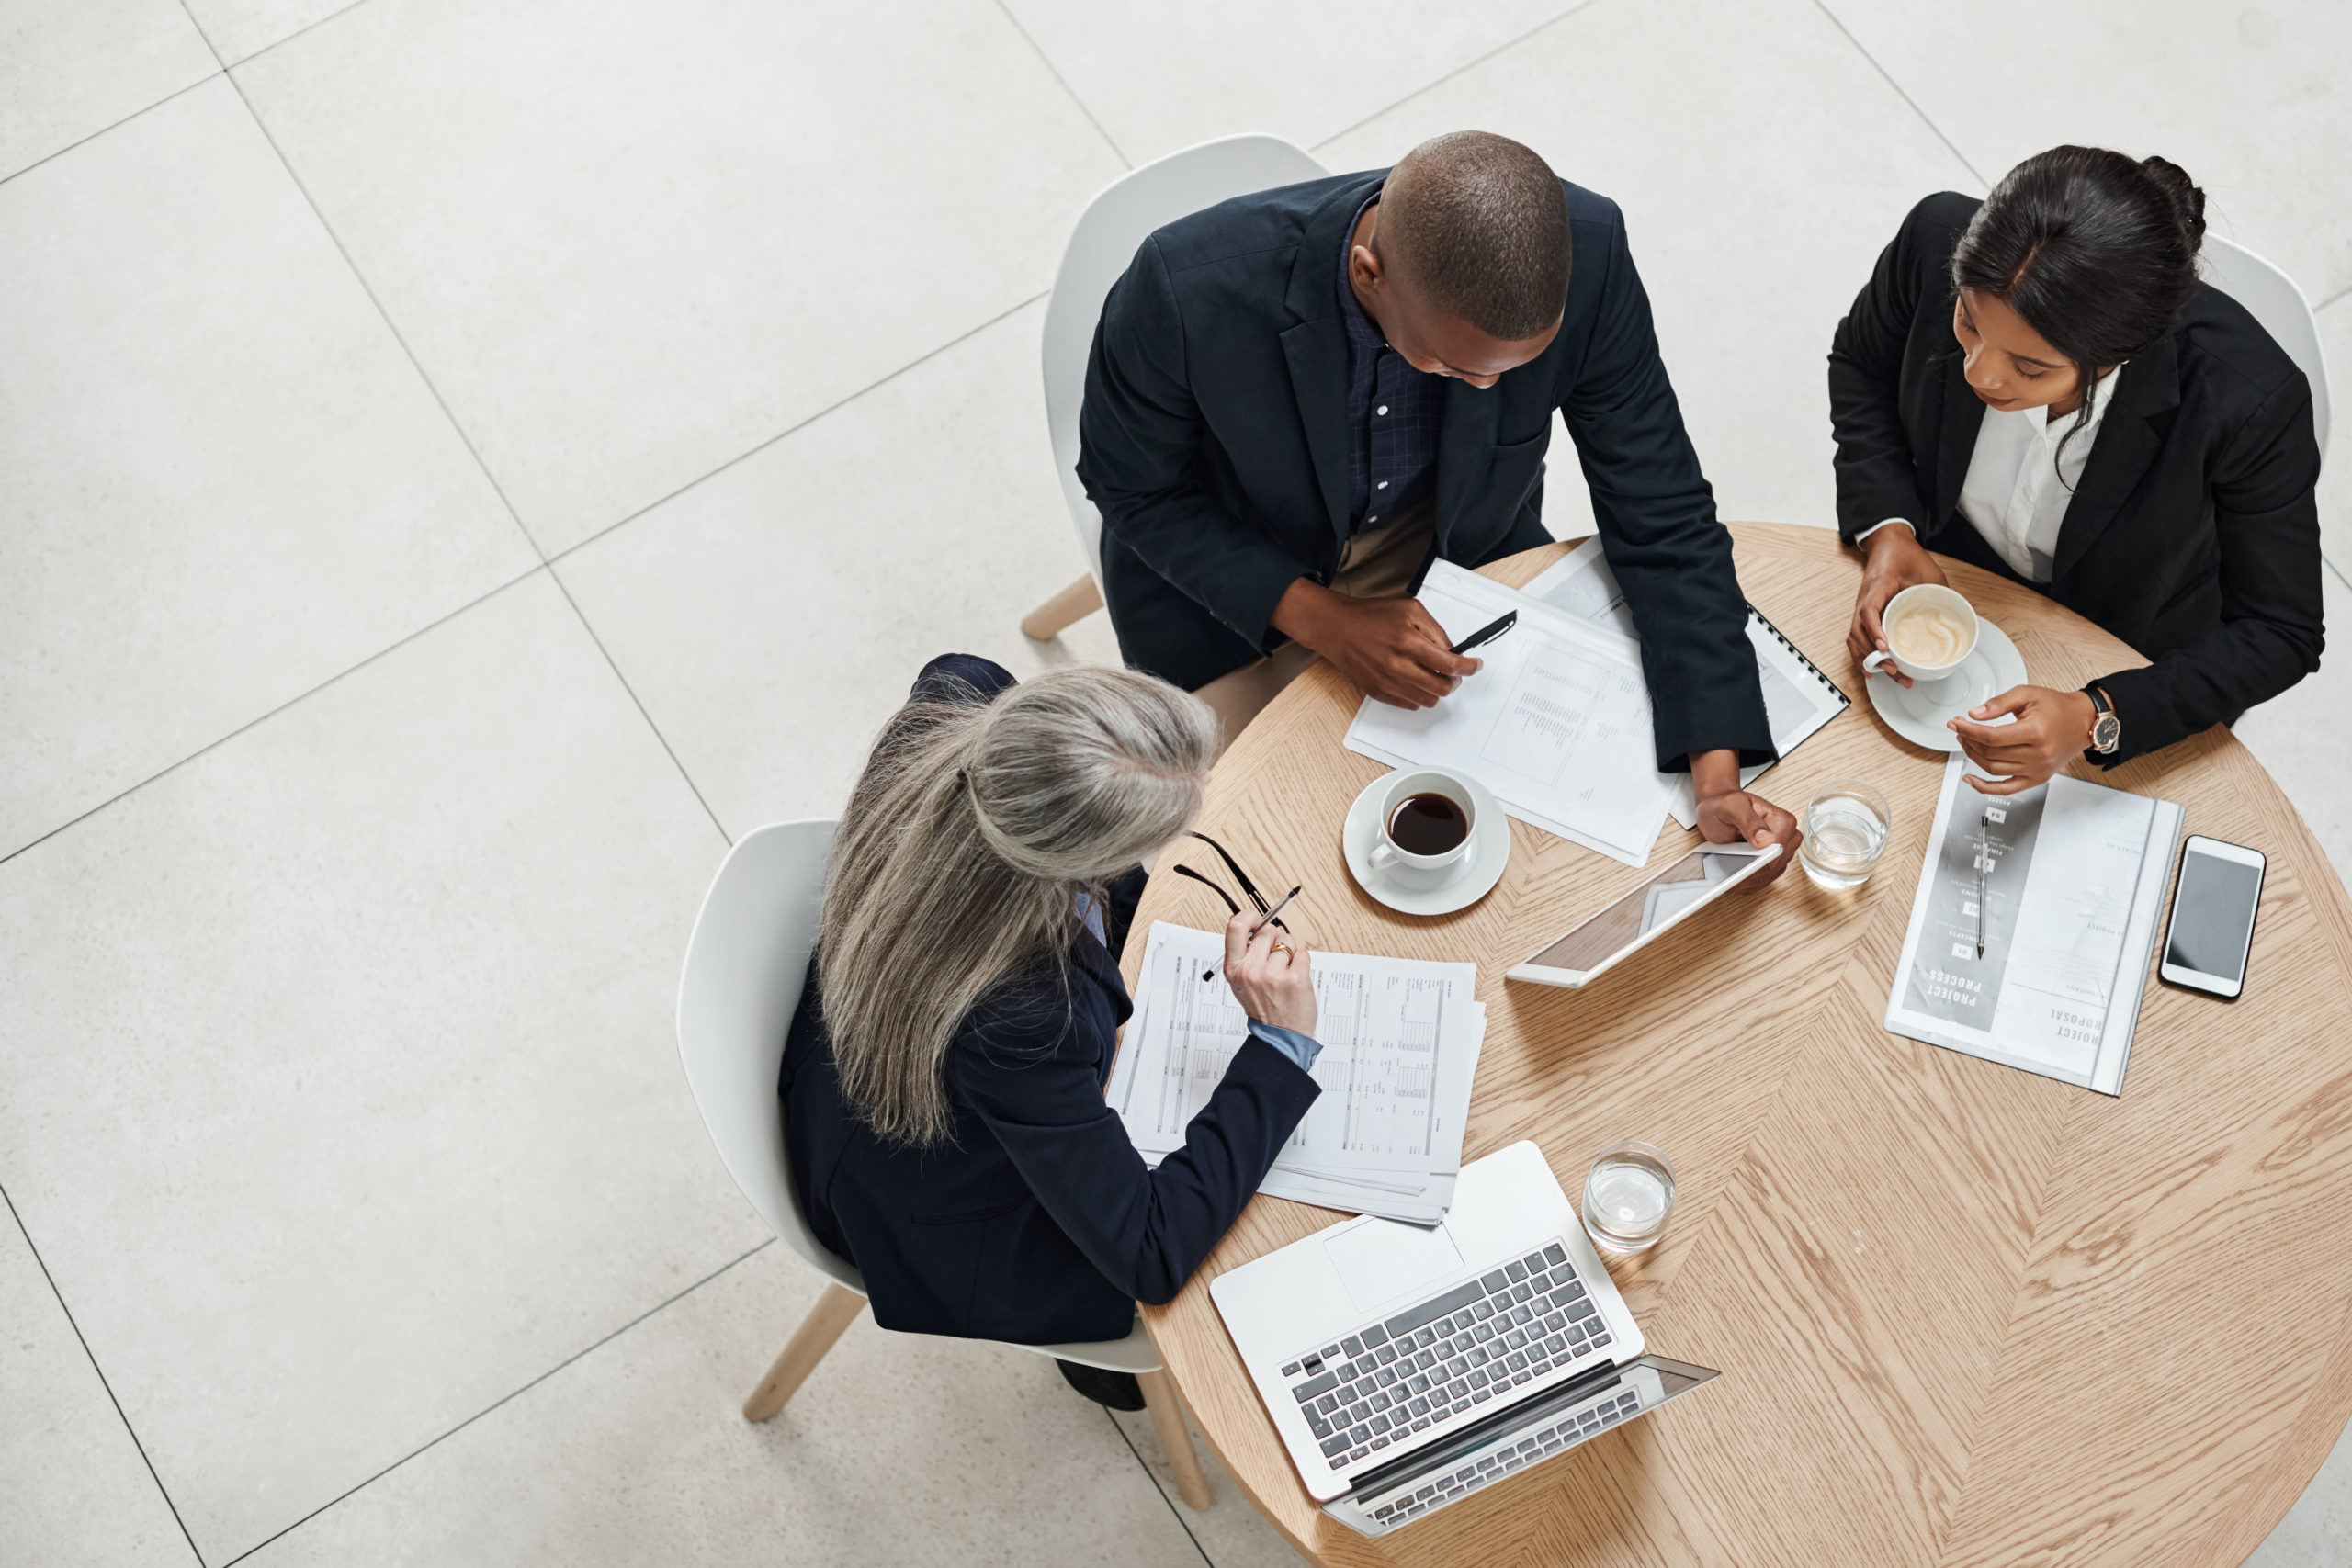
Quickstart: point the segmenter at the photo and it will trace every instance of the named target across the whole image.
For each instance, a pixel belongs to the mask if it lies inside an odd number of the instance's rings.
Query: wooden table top
[[[1244,733],[1216,773],[1204,825],[1253,868],[1306,886],[1299,931],[1328,950],[1476,962],[1488,1014],[1464,1156],[1533,1139],[1573,1197],[1597,1151],[1626,1136],[1662,1145],[1678,1170],[1677,1208],[1657,1248],[1611,1267],[1654,1352],[1724,1370],[1720,1380],[1654,1414],[1372,1543],[1318,1513],[1298,1482],[1212,1304],[1212,1277],[1338,1220],[1332,1212],[1260,1196],[1174,1303],[1144,1314],[1169,1369],[1230,1476],[1308,1559],[1329,1564],[2129,1565],[2240,1563],[2302,1491],[2352,1410],[2352,905],[2284,794],[2222,728],[2094,779],[2184,804],[2186,829],[2259,848],[2270,859],[2245,997],[2227,1004],[2150,982],[2120,1100],[1885,1033],[1881,1025],[1946,759],[1900,740],[1877,718],[1842,648],[1860,565],[1825,529],[1735,525],[1739,576],[1749,598],[1857,700],[1758,783],[1759,792],[1793,811],[1830,778],[1869,778],[1893,803],[1894,834],[1877,874],[1859,891],[1826,894],[1793,867],[1771,888],[1662,938],[1584,993],[1503,982],[1505,970],[1696,840],[1669,821],[1640,872],[1513,820],[1510,866],[1487,899],[1451,918],[1396,916],[1362,894],[1342,863],[1338,829],[1351,798],[1384,767],[1341,746],[1358,699],[1328,665],[1314,668]],[[1953,584],[2016,640],[2034,682],[2064,688],[2143,661],[2103,631],[2029,590],[1946,560]],[[1216,930],[1225,914],[1206,888],[1156,875],[1140,916]],[[1487,569],[1516,586],[1565,553],[1555,545]]]

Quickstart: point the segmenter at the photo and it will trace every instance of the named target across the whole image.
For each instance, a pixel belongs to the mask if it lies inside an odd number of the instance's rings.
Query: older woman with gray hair
[[[1130,1332],[1136,1302],[1168,1302],[1238,1215],[1315,1098],[1316,1008],[1307,950],[1247,913],[1227,927],[1226,975],[1250,1029],[1180,1152],[1148,1168],[1103,1097],[1119,1027],[1132,1011],[1116,960],[1150,860],[1197,817],[1218,738],[1202,702],[1163,681],[1127,670],[1058,670],[1021,684],[989,660],[952,654],[929,664],[876,745],[836,832],[812,976],[789,1030],[781,1081],[792,1179],[817,1237],[862,1269],[877,1323],[891,1329],[1036,1344],[1111,1339]],[[1062,1364],[1074,1387],[1116,1408],[1142,1407],[1133,1377]]]

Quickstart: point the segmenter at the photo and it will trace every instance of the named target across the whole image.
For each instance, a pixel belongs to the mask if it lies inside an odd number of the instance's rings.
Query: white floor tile
[[[760,1427],[743,1422],[738,1407],[819,1289],[818,1277],[779,1246],[770,1247],[257,1553],[250,1568],[423,1563],[510,1568],[587,1564],[893,1564],[908,1568],[1110,1564],[1124,1568],[1199,1568],[1201,1557],[1101,1410],[1067,1389],[1048,1360],[1005,1346],[882,1333],[861,1315],[779,1417]]]
[[[249,1548],[764,1238],[711,1151],[678,1067],[672,1027],[676,965],[722,841],[553,583],[543,572],[503,592],[0,867],[0,973],[11,976],[0,1022],[0,1175],[196,1541],[212,1562]]]
[[[1193,1432],[1195,1452],[1210,1483],[1211,1507],[1196,1513],[1182,1503],[1151,1415],[1143,1412],[1112,1415],[1164,1495],[1182,1510],[1180,1517],[1213,1568],[1296,1568],[1305,1561],[1255,1507],[1227,1473],[1212,1450]]]
[[[2270,702],[2247,712],[2233,731],[2264,765],[2299,811],[2348,888],[2352,886],[2352,727],[2346,722],[2352,714],[2352,592],[2332,570],[2325,577],[2325,612],[2330,641],[2320,670]]]
[[[219,63],[177,0],[0,0],[0,181],[145,108],[219,70]]]
[[[837,813],[876,732],[927,659],[948,650],[984,654],[1023,675],[1075,658],[1117,661],[1107,617],[1099,612],[1048,646],[1032,643],[1016,629],[1022,615],[1084,569],[1054,471],[1036,376],[1042,305],[1032,306],[559,562],[556,569],[723,824],[738,835],[763,822]]]
[[[2245,1562],[2243,1568],[2352,1568],[2352,1430],[2347,1428],[2305,1493],[2268,1537]]]
[[[2211,226],[2283,266],[2317,303],[2352,282],[2352,10],[2336,0],[2268,0],[2255,6],[2202,4],[2202,0],[2087,0],[2058,6],[2030,0],[1993,0],[1958,14],[1895,0],[1824,0],[1989,183],[2030,154],[2067,142],[2115,147],[2137,156],[2160,154],[2181,165],[2206,189]]]
[[[224,78],[219,78],[0,186],[0,856],[20,847],[536,564],[535,557]]]
[[[1634,6],[1603,1],[1353,131],[1326,152],[1335,168],[1388,164],[1430,134],[1473,125],[1526,141],[1564,176],[1617,201],[1656,316],[1661,347],[1702,464],[1726,518],[1835,524],[1826,370],[1832,333],[1910,206],[1930,192],[1967,186],[1967,173],[1808,0],[1763,0],[1732,8],[1683,0]],[[1561,444],[1549,463],[1555,476],[1574,469],[1573,447]]]
[[[187,0],[187,5],[222,59],[232,66],[363,0]]]
[[[1117,160],[992,0],[885,0],[847,7],[776,6],[755,0],[372,0],[242,67],[237,76],[539,542],[551,552],[568,547],[1047,288],[1069,222],[1093,191],[1121,172]],[[910,444],[953,426],[967,411],[932,409]]]
[[[57,1568],[95,1563],[184,1568],[192,1562],[188,1545],[17,1223],[0,1210],[0,1540],[15,1568]]]
[[[1318,0],[1275,6],[1257,0],[1204,0],[1174,7],[1143,0],[1006,0],[1032,37],[1129,160],[1138,164],[1207,139],[1245,130],[1271,131],[1310,148],[1576,6],[1580,0],[1504,0],[1473,6],[1429,0]]]

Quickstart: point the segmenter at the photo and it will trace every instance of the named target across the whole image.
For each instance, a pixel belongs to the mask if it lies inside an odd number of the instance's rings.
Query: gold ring
[[[1295,954],[1295,950],[1287,943],[1276,938],[1270,944],[1271,950],[1287,954]]]

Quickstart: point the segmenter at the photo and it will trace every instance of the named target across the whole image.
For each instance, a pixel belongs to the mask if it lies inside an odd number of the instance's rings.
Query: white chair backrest
[[[2209,232],[2202,243],[2205,279],[2241,304],[2303,371],[2311,385],[2315,437],[2324,459],[2329,436],[2331,403],[2321,339],[2314,313],[2300,288],[2280,268],[2244,247]]]
[[[813,1266],[850,1290],[865,1293],[858,1270],[818,1242],[797,1206],[786,1165],[778,1082],[786,1030],[799,1002],[817,933],[822,885],[833,821],[811,820],[763,826],[737,842],[714,877],[691,935],[680,987],[677,1023],[681,1057],[696,1104],[730,1176],[779,1237]]]
[[[1043,331],[1044,387],[1055,461],[1086,563],[1100,583],[1100,519],[1074,471],[1080,455],[1079,421],[1088,358],[1103,300],[1147,236],[1165,224],[1233,197],[1322,177],[1328,171],[1307,152],[1277,136],[1250,132],[1215,140],[1172,153],[1128,173],[1095,197],[1077,220],[1054,282]]]

